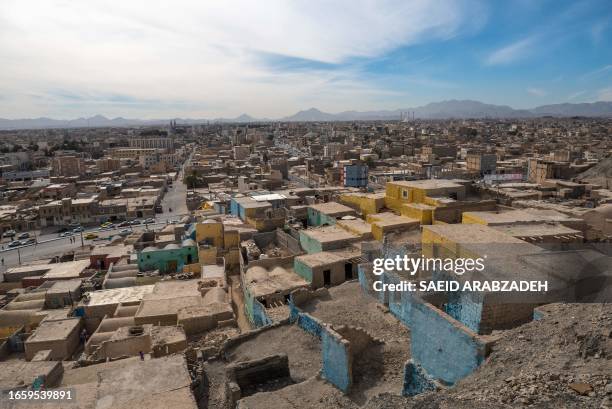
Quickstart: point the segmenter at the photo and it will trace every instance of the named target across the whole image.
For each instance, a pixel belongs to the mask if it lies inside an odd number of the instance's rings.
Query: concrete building
[[[311,226],[332,225],[336,223],[336,220],[346,216],[356,216],[356,212],[351,208],[336,202],[329,202],[323,203],[308,205],[308,225]]]
[[[484,175],[493,173],[496,169],[497,159],[497,154],[473,153],[466,156],[467,169],[473,171],[479,172],[480,175]]]
[[[343,165],[341,170],[340,177],[341,185],[345,187],[352,187],[363,188],[367,187],[368,183],[368,177],[369,167],[364,164],[350,164],[348,165]]]
[[[360,260],[361,254],[357,252],[344,251],[334,252],[323,251],[316,253],[299,256],[296,257],[294,263],[294,271],[310,283],[313,289],[338,285],[344,282],[356,278],[357,274],[357,264]]]
[[[79,344],[79,336],[82,325],[81,319],[72,319],[52,320],[43,320],[30,337],[24,342],[26,360],[31,361],[38,352],[45,351],[50,351],[47,355],[50,360],[66,360],[71,358]]]
[[[174,150],[174,139],[167,137],[147,137],[143,138],[128,138],[129,148],[150,149],[159,149]]]
[[[337,226],[322,226],[324,227],[311,228],[299,231],[300,241],[301,247],[309,254],[323,251],[338,250],[347,248],[360,241],[360,236],[351,233]]]
[[[163,248],[147,247],[138,253],[138,266],[141,271],[159,270],[162,273],[171,273],[180,272],[184,266],[198,262],[198,246],[193,240],[188,239],[183,241],[180,245],[176,244],[166,244]]]
[[[61,156],[52,158],[51,163],[51,174],[54,176],[62,176],[67,177],[80,176],[85,174],[85,168],[84,163],[82,158],[75,156]]]

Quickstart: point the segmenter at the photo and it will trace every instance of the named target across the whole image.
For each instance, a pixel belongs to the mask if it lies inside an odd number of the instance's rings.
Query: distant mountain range
[[[139,119],[128,119],[119,117],[111,119],[98,115],[88,118],[80,118],[72,120],[58,120],[49,118],[19,119],[0,119],[0,129],[30,129],[53,128],[149,126],[165,124],[174,119],[179,124],[200,124],[209,122],[236,123],[263,122],[275,121],[298,122],[352,121],[365,120],[398,120],[402,114],[420,119],[475,118],[524,118],[548,116],[563,117],[579,116],[590,117],[612,117],[612,101],[606,101],[572,104],[568,103],[539,106],[531,109],[515,109],[509,106],[488,104],[471,100],[449,100],[437,102],[418,107],[393,110],[369,111],[347,111],[333,114],[323,112],[315,108],[300,111],[293,115],[278,119],[256,118],[243,114],[235,118],[197,119],[186,119],[178,118],[143,120]]]

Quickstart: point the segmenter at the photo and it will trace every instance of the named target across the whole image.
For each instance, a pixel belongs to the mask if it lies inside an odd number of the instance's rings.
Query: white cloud
[[[530,53],[535,41],[533,37],[520,40],[496,50],[489,54],[485,60],[486,65],[495,65],[508,64],[524,58]]]
[[[529,87],[528,89],[527,87],[527,92],[532,95],[539,97],[543,97],[543,96],[547,95],[547,92],[541,88]]]
[[[595,77],[597,77],[606,73],[612,71],[612,64],[610,64],[604,66],[600,68],[586,73],[586,74],[582,75],[581,79],[587,79]]]
[[[597,92],[597,101],[612,101],[612,87],[609,87],[601,89]]]
[[[386,91],[362,82],[357,73],[348,69],[326,70],[316,69],[294,72],[272,70],[261,63],[262,53],[334,64],[343,63],[353,58],[379,56],[397,47],[451,37],[461,32],[475,19],[474,10],[481,10],[476,0],[453,1],[449,0],[344,0],[331,2],[320,0],[271,0],[264,3],[251,1],[181,0],[170,2],[135,0],[121,2],[106,0],[69,1],[54,0],[5,0],[0,3],[0,51],[3,66],[0,72],[0,86],[6,98],[0,102],[0,116],[61,115],[86,114],[74,99],[70,105],[56,90],[67,91],[76,95],[125,95],[135,102],[131,104],[105,104],[107,115],[126,115],[146,108],[149,115],[231,115],[246,111],[255,115],[282,115],[302,107],[299,102],[314,95],[328,96],[319,106],[330,109],[342,108],[338,96],[349,96],[366,108],[372,98]],[[166,108],[155,111],[151,105],[139,109],[137,101],[176,101],[180,106],[175,113]],[[30,94],[47,96],[44,103],[31,98]],[[87,107],[95,105],[95,99]]]

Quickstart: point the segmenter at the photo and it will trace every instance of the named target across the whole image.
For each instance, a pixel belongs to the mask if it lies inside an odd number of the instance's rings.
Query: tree
[[[195,170],[193,170],[189,175],[185,176],[184,181],[188,188],[193,189],[195,189],[198,184],[199,180],[199,179]]]

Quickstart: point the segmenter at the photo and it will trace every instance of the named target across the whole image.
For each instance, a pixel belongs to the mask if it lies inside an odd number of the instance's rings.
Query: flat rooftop
[[[80,324],[80,319],[68,318],[69,319],[55,320],[51,321],[43,320],[31,336],[27,339],[26,343],[42,342],[66,339]]]
[[[32,263],[32,264],[9,268],[4,274],[9,277],[13,274],[17,275],[31,273],[30,275],[41,275],[44,279],[53,280],[59,280],[75,278],[79,278],[84,270],[88,268],[90,263],[89,259],[84,259],[84,260],[56,263]]]
[[[343,196],[350,196],[362,198],[375,199],[384,199],[386,196],[385,192],[373,193],[349,192],[351,193],[344,193]]]
[[[192,280],[168,280],[160,281],[153,285],[153,290],[150,294],[146,294],[144,298],[147,299],[164,299],[178,297],[197,296],[201,296],[198,286],[199,281],[197,278]]]
[[[312,268],[315,267],[332,264],[338,262],[342,262],[353,257],[359,256],[359,253],[335,252],[323,251],[321,252],[298,256],[295,258],[302,263]]]
[[[570,220],[570,218],[558,212],[534,209],[526,210],[516,209],[518,210],[498,211],[484,211],[466,212],[463,214],[478,218],[490,225],[514,224],[525,223],[535,223],[549,221],[561,221]]]
[[[135,408],[162,409],[196,409],[197,405],[190,388],[191,382],[184,356],[177,354],[161,358],[149,359],[142,361],[138,358],[130,358],[78,368],[66,370],[62,383],[62,387],[70,387],[76,390],[76,407],[83,408],[99,408],[112,409]]]
[[[110,245],[106,246],[95,246],[91,253],[92,256],[104,255],[108,257],[121,257],[127,255],[129,251],[133,249],[133,246],[117,245]]]
[[[350,207],[344,205],[336,202],[329,202],[325,203],[320,203],[307,206],[321,213],[329,215],[351,213],[355,213],[355,210]]]
[[[469,244],[473,243],[478,244],[490,244],[494,243],[513,244],[524,244],[524,242],[511,236],[502,234],[498,231],[488,226],[477,224],[448,224],[444,225],[429,225],[423,226],[423,233],[428,231],[449,241],[456,243]]]
[[[353,231],[361,235],[371,233],[371,225],[366,222],[360,218],[356,218],[352,219],[346,219],[337,220],[336,225],[340,226],[344,226]]]
[[[225,272],[224,266],[219,265],[215,264],[211,264],[209,265],[202,265],[201,272],[201,278],[204,279],[220,278],[224,278]]]
[[[389,183],[396,185],[402,186],[408,188],[429,190],[434,189],[438,189],[461,188],[465,186],[457,182],[469,183],[467,182],[469,181],[461,180],[433,179],[424,179],[426,180],[404,181],[394,181]]]
[[[90,306],[103,305],[134,302],[138,302],[142,300],[145,294],[153,293],[154,285],[145,285],[139,286],[102,290],[91,292],[89,294],[89,301],[83,305]]]
[[[23,386],[31,385],[36,378],[41,375],[49,376],[53,372],[61,370],[61,362],[49,361],[39,361],[35,362],[20,360],[10,360],[1,362],[2,371],[0,371],[0,389],[4,390],[25,387]]]
[[[325,226],[321,227],[303,230],[300,232],[321,243],[332,242],[336,241],[349,240],[355,240],[359,238],[359,237],[337,226]]]
[[[560,224],[538,223],[536,224],[525,224],[513,225],[493,226],[494,229],[511,236],[518,238],[528,237],[557,236],[583,236],[581,231],[569,228]]]
[[[400,216],[390,212],[380,213],[371,215],[372,223],[380,226],[391,226],[414,225],[418,225],[420,224],[419,220],[403,216]]]

